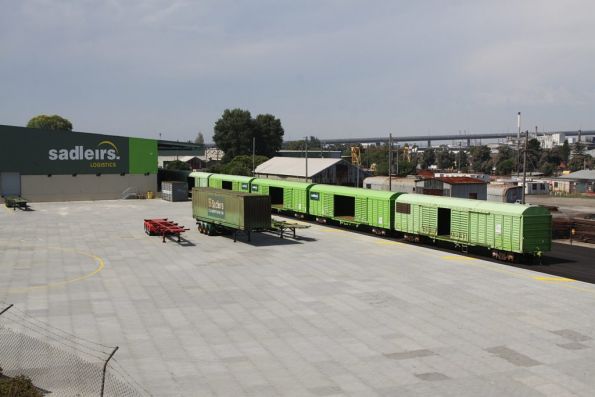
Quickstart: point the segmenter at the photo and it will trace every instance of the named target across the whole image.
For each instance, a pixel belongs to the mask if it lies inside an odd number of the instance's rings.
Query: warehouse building
[[[354,186],[359,182],[360,186],[368,173],[357,167],[341,159],[325,158],[312,158],[274,157],[256,167],[255,172],[255,177],[262,178],[267,178],[291,181],[306,181],[315,183]]]
[[[21,196],[30,201],[54,201],[116,199],[157,191],[157,162],[158,148],[156,140],[68,131],[44,130],[0,125],[0,195],[4,197],[14,195]]]
[[[416,193],[416,181],[422,177],[416,176],[411,176],[403,178],[401,177],[391,177],[389,181],[389,176],[374,176],[364,178],[363,187],[367,189],[399,192],[404,193]]]
[[[444,196],[471,199],[487,200],[487,183],[484,181],[476,178],[464,177],[435,177],[433,178],[428,178],[416,181],[416,193],[430,195]]]

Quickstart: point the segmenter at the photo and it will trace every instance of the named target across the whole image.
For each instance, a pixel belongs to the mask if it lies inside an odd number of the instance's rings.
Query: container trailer
[[[230,232],[234,233],[234,241],[237,241],[237,233],[242,230],[251,241],[251,231],[263,231],[271,228],[271,201],[269,195],[261,195],[211,188],[192,188],[192,206],[193,216],[196,220],[200,232],[211,236],[215,233]]]

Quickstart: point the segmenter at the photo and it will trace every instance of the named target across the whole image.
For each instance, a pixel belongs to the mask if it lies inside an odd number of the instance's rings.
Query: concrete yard
[[[592,396],[595,389],[595,285],[424,247],[321,225],[298,231],[298,241],[258,233],[249,245],[242,235],[237,243],[225,236],[208,237],[197,232],[193,225],[190,203],[171,203],[157,200],[52,203],[33,203],[29,212],[0,209],[0,300],[51,326],[104,345],[121,347],[115,357],[128,373],[155,396]],[[191,228],[182,244],[144,235],[143,218],[167,217]]]

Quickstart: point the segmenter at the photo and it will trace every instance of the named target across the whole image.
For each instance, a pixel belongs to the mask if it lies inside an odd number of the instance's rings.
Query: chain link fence
[[[21,375],[27,376],[40,391],[54,397],[63,396],[90,396],[139,397],[152,395],[130,376],[116,358],[109,359],[115,348],[96,343],[68,333],[36,319],[16,307],[0,303],[0,356],[0,366],[4,375],[10,377]]]

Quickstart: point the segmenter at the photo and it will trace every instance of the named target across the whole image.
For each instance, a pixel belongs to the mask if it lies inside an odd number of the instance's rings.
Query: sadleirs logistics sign
[[[0,170],[16,172],[23,174],[64,174],[119,173],[155,173],[157,168],[157,146],[155,140],[65,131],[53,131],[4,126],[0,126]]]

